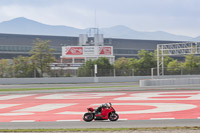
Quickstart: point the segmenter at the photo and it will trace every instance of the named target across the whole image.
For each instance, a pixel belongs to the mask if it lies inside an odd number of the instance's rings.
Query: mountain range
[[[18,18],[17,18],[7,21],[1,22],[0,25],[0,33],[17,34],[39,35],[45,35],[66,36],[79,36],[79,34],[87,34],[89,30],[90,29],[80,29],[72,27],[59,25],[49,25],[45,24],[32,20],[22,17]],[[105,39],[106,38],[113,38],[130,39],[134,39],[155,40],[163,40],[182,41],[200,41],[200,36],[195,38],[188,36],[176,35],[165,32],[164,31],[146,32],[137,31],[125,26],[121,25],[111,27],[107,28],[101,28],[99,29],[100,33],[104,34]]]

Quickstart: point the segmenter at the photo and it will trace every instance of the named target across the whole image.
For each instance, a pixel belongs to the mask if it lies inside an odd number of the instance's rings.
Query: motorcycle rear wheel
[[[83,117],[83,120],[87,122],[89,122],[93,120],[94,118],[94,114],[92,113],[85,113]]]
[[[116,113],[111,113],[109,116],[109,120],[112,121],[117,121],[119,119],[119,115]]]

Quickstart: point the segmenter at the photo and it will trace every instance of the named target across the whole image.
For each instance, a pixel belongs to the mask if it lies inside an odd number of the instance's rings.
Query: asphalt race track
[[[184,119],[177,120],[179,119],[175,120],[132,120],[126,121],[120,120],[115,122],[105,121],[84,122],[83,121],[77,122],[72,121],[68,122],[1,122],[0,125],[0,129],[52,129],[71,128],[130,128],[149,127],[173,127],[178,126],[182,127],[187,126],[199,126],[200,120],[194,119]]]
[[[144,88],[136,87],[116,87],[122,84],[127,84],[124,86],[135,85],[138,83],[109,83],[105,84],[72,84],[50,85],[51,87],[55,86],[59,87],[74,86],[87,86],[88,88],[84,89],[41,91],[13,92],[0,93],[0,129],[29,128],[98,128],[143,127],[154,127],[177,126],[199,126],[200,120],[200,86],[163,87],[148,87]],[[115,122],[105,121],[100,121],[86,122],[82,121],[82,115],[86,112],[88,107],[96,107],[105,102],[111,102],[116,110],[120,117],[119,121]],[[1,85],[0,88],[35,88],[49,87],[50,86],[41,84],[39,85]],[[110,86],[110,88],[105,88],[101,89],[101,86]],[[99,86],[99,88],[89,88],[93,86]]]

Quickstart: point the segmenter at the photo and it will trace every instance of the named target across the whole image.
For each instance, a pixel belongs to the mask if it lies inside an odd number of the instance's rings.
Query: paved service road
[[[188,120],[136,120],[124,121],[120,120],[115,122],[105,121],[100,121],[86,122],[80,121],[82,122],[72,122],[74,121],[68,122],[0,122],[0,129],[50,129],[69,128],[130,128],[149,127],[172,127],[181,126],[179,127],[188,126],[199,126],[200,120],[194,119],[196,120],[190,119],[186,119]]]
[[[32,84],[16,85],[0,85],[0,89],[4,88],[3,89],[9,88],[7,89],[18,88],[55,88],[70,87],[94,87],[99,86],[97,87],[106,86],[126,86],[139,85],[138,82],[121,82],[117,83],[86,83],[74,84],[76,83],[72,84]]]
[[[24,91],[13,91],[3,92],[2,90],[1,94],[16,94],[35,93],[47,93],[66,92],[85,92],[89,91],[93,92],[106,91],[146,91],[165,90],[200,90],[200,85],[193,85],[185,86],[187,85],[181,86],[165,86],[159,87],[161,86],[155,87],[139,87],[139,83],[137,82],[122,82],[118,83],[93,83],[87,84],[83,83],[79,84],[34,84],[16,85],[0,85],[0,89],[12,89],[21,88],[25,88],[28,90],[28,88],[57,88],[59,89],[54,90],[40,90]],[[85,87],[81,89],[60,89],[59,88],[63,88],[66,87]],[[106,87],[106,88],[103,87],[107,86]],[[96,88],[91,88],[94,87]]]

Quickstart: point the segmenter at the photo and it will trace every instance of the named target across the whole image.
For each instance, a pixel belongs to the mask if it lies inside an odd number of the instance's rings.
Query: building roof
[[[78,37],[62,36],[55,36],[37,35],[30,35],[12,34],[4,34],[0,33],[0,45],[20,45],[31,46],[35,45],[32,43],[38,38],[42,40],[50,40],[50,45],[53,46],[61,46],[74,45],[74,46],[78,45]],[[157,44],[174,43],[178,42],[178,41],[171,41],[153,40],[147,40],[129,39],[124,39],[110,38],[106,38],[104,39],[105,45],[108,45],[113,46],[114,49],[137,49],[135,50],[144,49],[148,49],[152,50],[155,49]]]
[[[57,50],[54,53],[58,59],[61,55],[61,47],[64,46],[77,46],[79,42],[79,37],[62,36],[32,35],[11,34],[6,34],[0,33],[0,58],[12,58],[21,55],[26,56],[30,56],[29,52],[32,48],[34,45],[34,41],[38,38],[42,40],[50,40],[50,46]],[[142,49],[152,51],[156,49],[157,45],[157,44],[178,43],[178,41],[172,41],[152,40],[147,40],[129,39],[109,38],[104,38],[104,44],[109,46],[113,46],[114,55],[116,58],[125,57],[137,57],[138,50]],[[88,39],[91,40],[91,38]]]

